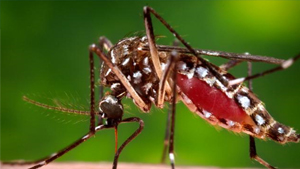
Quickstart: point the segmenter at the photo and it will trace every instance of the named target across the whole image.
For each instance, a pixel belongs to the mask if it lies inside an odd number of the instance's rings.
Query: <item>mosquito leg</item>
[[[144,8],[144,21],[147,37],[149,45],[150,52],[155,71],[159,79],[161,80],[163,75],[162,75],[163,73],[160,62],[157,48],[155,43],[155,39],[153,29],[152,22],[148,8]],[[171,89],[168,83],[169,82],[165,82],[166,91],[169,95]],[[157,106],[162,108],[164,100],[158,99],[157,104]],[[163,94],[163,95],[166,93],[158,93],[158,98],[163,98],[165,97],[160,95]]]
[[[171,71],[175,72],[175,70],[174,70],[178,59],[178,55],[176,51],[173,51],[170,57],[166,68],[164,72],[161,80],[160,80],[158,93],[162,93],[163,94],[158,94],[158,96],[163,96],[160,98],[157,99],[162,101],[164,101],[165,87],[166,83],[169,78]],[[164,145],[163,153],[161,162],[164,163],[165,161],[167,146],[169,145],[170,131],[170,121],[171,117],[172,109],[169,108],[167,119],[166,130],[165,132]],[[176,99],[175,94],[173,97],[174,100],[174,97],[176,101]],[[174,83],[175,83],[175,81],[171,82]],[[173,93],[174,94],[174,90]]]
[[[91,132],[89,132],[81,138],[79,139],[75,142],[64,149],[58,152],[53,154],[49,157],[39,160],[38,161],[39,163],[32,167],[30,167],[30,169],[34,169],[39,168],[49,163],[58,158],[66,153],[79,145],[88,139],[92,137],[95,133]],[[98,131],[107,128],[111,128],[110,126],[98,125],[94,130],[94,131]]]
[[[94,65],[94,61],[93,54],[90,50],[89,54],[90,70],[90,128],[90,132],[94,134],[95,132],[95,80]]]
[[[101,36],[99,39],[99,46],[101,51],[104,51],[104,48],[107,52],[110,51],[111,47],[113,46],[110,40],[105,37],[106,36]]]
[[[172,169],[176,168],[175,167],[174,147],[174,138],[175,122],[176,104],[177,84],[176,86],[177,70],[176,66],[175,64],[172,75],[173,83],[172,89],[173,95],[171,111],[171,126],[170,131],[169,148],[169,156],[171,164]]]
[[[226,71],[227,71],[237,65],[241,63],[243,61],[239,60],[231,60],[226,63],[219,66],[220,68]]]
[[[169,144],[170,132],[170,125],[171,113],[172,109],[170,108],[171,104],[169,104],[168,112],[167,115],[167,119],[165,133],[163,150],[161,161],[161,163],[165,163],[167,151],[167,148]]]
[[[279,66],[260,73],[245,77],[236,79],[229,81],[229,85],[232,85],[241,83],[245,81],[253,79],[264,76],[265,75],[278,71],[286,69],[291,66],[294,62],[300,58],[300,54],[296,55],[296,56],[285,61]]]
[[[222,75],[213,67],[212,67],[210,63],[201,57],[199,55],[196,51],[196,50],[191,47],[173,28],[158,14],[155,10],[147,6],[145,6],[144,9],[144,17],[147,35],[148,37],[152,36],[153,45],[155,46],[156,51],[154,52],[157,52],[156,46],[154,44],[154,38],[153,32],[151,19],[150,14],[151,13],[176,37],[193,55],[197,56],[200,61],[201,61],[203,65],[207,66],[212,73],[223,85],[228,86],[228,81],[222,77]],[[151,52],[151,42],[149,45]],[[149,30],[149,34],[148,32]]]
[[[268,168],[273,169],[274,169],[276,168],[272,166],[265,161],[257,155],[256,151],[255,138],[251,136],[249,136],[250,150],[249,148],[250,152],[250,158],[255,160],[259,162],[261,164]],[[247,62],[248,64],[248,76],[251,76],[252,74],[252,64],[251,62]],[[248,87],[251,92],[253,89],[252,85],[252,81],[251,78],[248,82]]]
[[[276,168],[272,166],[257,155],[256,150],[255,141],[253,137],[251,136],[249,136],[250,140],[250,158],[255,160],[264,166],[270,169],[276,169]]]
[[[162,76],[162,69],[160,65],[160,62],[157,49],[155,42],[155,39],[153,29],[152,22],[148,8],[144,8],[144,21],[146,32],[147,37],[149,45],[151,55],[153,64],[158,77],[159,77],[160,80]]]
[[[136,105],[146,112],[150,110],[150,105],[146,104],[142,99],[137,93],[133,87],[121,71],[116,65],[114,65],[108,57],[94,44],[92,45],[91,45],[89,49],[91,57],[93,52],[108,66],[115,74],[127,90],[134,100]]]
[[[144,124],[143,120],[139,119],[141,118],[135,117],[130,117],[132,118],[128,118],[123,120],[118,124],[124,123],[137,122],[139,123],[139,128],[126,140],[124,142],[119,148],[116,153],[114,159],[113,165],[113,169],[116,169],[117,167],[118,159],[120,154],[127,144],[134,139],[137,135],[141,133],[142,129],[143,131]]]
[[[102,35],[99,39],[99,49],[102,51],[104,51],[104,48],[108,53],[108,50],[109,52],[112,46],[113,46],[110,40],[103,36]],[[102,85],[99,85],[99,98],[102,98],[104,96],[104,92],[103,87]],[[103,119],[102,117],[98,115],[98,125],[104,124],[103,123]],[[102,68],[101,67],[102,65],[102,61],[103,60],[99,59],[99,68]],[[102,69],[99,69],[99,75],[100,73],[101,75],[101,70]]]

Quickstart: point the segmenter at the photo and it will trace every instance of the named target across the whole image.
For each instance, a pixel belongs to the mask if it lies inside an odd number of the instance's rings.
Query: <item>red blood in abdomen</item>
[[[236,103],[234,99],[228,97],[225,93],[218,89],[212,86],[209,86],[206,82],[195,77],[188,79],[185,75],[178,73],[177,76],[177,84],[180,88],[183,93],[199,108],[201,108],[211,113],[218,118],[222,118],[231,120],[235,122],[244,123],[249,123],[250,118],[242,108]]]

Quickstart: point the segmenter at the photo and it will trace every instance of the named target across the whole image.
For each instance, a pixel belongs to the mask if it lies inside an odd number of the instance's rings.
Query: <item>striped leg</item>
[[[85,135],[81,138],[76,141],[72,144],[58,152],[51,155],[51,156],[44,158],[40,160],[38,160],[37,164],[29,168],[30,169],[34,169],[39,168],[45,165],[46,165],[54,160],[58,158],[66,153],[79,145],[85,141],[90,138],[94,135],[96,131],[98,131],[107,128],[111,128],[110,126],[98,125],[100,126],[96,126],[94,130],[95,132],[92,132],[90,132]]]
[[[252,75],[245,77],[240,78],[229,81],[229,85],[232,85],[241,83],[245,81],[246,81],[260,77],[261,77],[268,74],[274,73],[274,72],[286,69],[289,67],[296,61],[300,58],[300,54],[296,55],[296,56],[285,61],[279,66],[276,67],[272,69],[267,70],[263,72]]]

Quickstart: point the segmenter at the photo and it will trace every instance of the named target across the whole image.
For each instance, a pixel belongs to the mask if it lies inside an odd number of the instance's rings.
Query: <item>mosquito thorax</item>
[[[129,82],[144,102],[150,106],[155,100],[157,96],[157,92],[159,81],[159,79],[155,71],[155,69],[151,59],[151,55],[149,50],[143,50],[144,46],[148,45],[147,37],[143,37],[131,37],[120,40],[117,44],[112,47],[108,53],[108,57],[114,65],[118,67]],[[127,91],[117,77],[112,71],[109,67],[103,64],[101,74],[100,76],[101,80],[101,84],[105,86],[110,87],[112,91],[117,97],[127,95],[125,96],[131,97],[127,92]],[[165,65],[167,58],[162,52],[160,52],[160,56],[165,56],[160,58],[161,60],[162,66]]]
[[[103,118],[112,119],[122,119],[123,113],[123,107],[119,99],[112,95],[106,95],[99,103],[99,108],[100,114],[101,114]]]

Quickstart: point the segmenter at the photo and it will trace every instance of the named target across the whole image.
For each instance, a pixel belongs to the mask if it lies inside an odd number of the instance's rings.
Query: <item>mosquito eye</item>
[[[102,113],[103,114],[105,118],[109,118],[113,119],[122,118],[123,112],[123,107],[119,100],[113,96],[111,95],[107,95],[100,101],[99,106],[100,113]]]

